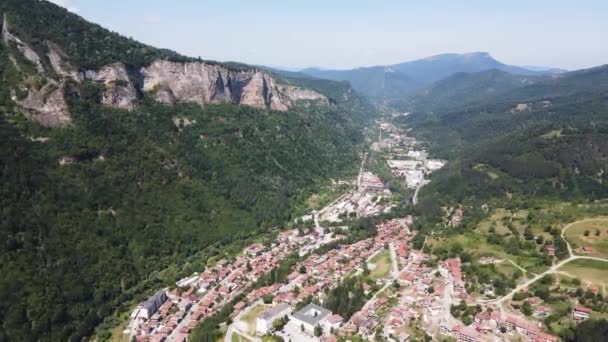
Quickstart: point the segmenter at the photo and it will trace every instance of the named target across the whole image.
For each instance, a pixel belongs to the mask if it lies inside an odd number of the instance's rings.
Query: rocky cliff
[[[24,76],[20,88],[27,91],[27,96],[23,99],[14,98],[15,102],[24,110],[29,118],[48,126],[64,126],[72,121],[64,94],[65,84],[68,80],[79,82],[92,81],[105,85],[105,91],[102,97],[102,104],[112,107],[129,110],[134,109],[141,95],[148,93],[161,103],[170,104],[181,102],[189,102],[201,105],[221,103],[230,103],[281,111],[286,111],[300,101],[314,102],[323,105],[328,105],[329,101],[326,96],[310,89],[281,84],[277,79],[268,73],[255,69],[232,69],[220,64],[204,62],[177,62],[165,60],[157,60],[148,65],[128,68],[124,63],[115,63],[101,67],[99,70],[82,70],[70,64],[65,54],[52,42],[46,42],[46,51],[41,54],[11,32],[6,16],[3,17],[2,40],[5,46],[13,45],[22,56],[12,56],[13,64],[20,70],[19,57],[23,57],[35,66],[38,74]],[[44,87],[34,87],[32,79],[44,77]]]

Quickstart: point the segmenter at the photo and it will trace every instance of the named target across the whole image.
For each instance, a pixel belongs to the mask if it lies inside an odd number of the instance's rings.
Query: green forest
[[[569,200],[605,198],[608,194],[606,170],[608,166],[608,99],[606,92],[608,88],[608,68],[602,67],[584,71],[571,73],[558,79],[507,90],[499,100],[493,96],[478,97],[479,104],[471,106],[464,97],[458,104],[437,104],[438,108],[451,106],[450,110],[420,111],[399,119],[400,123],[416,128],[412,132],[424,141],[428,142],[431,153],[436,156],[450,160],[447,167],[433,175],[431,184],[423,190],[422,197],[433,198],[439,197],[450,198],[460,202],[468,200],[483,201],[512,194],[534,195],[540,197]],[[475,77],[469,75],[464,79],[474,83]],[[486,72],[479,75],[485,81]],[[522,104],[520,111],[515,109],[518,104]],[[436,96],[438,102],[445,97]]]
[[[2,183],[0,204],[0,341],[78,341],[93,334],[97,326],[116,312],[124,311],[158,287],[171,284],[179,277],[203,269],[207,261],[239,248],[258,236],[266,236],[304,211],[306,199],[328,181],[356,168],[363,139],[361,128],[369,118],[371,107],[345,83],[285,77],[282,82],[311,87],[327,95],[331,102],[329,106],[297,105],[285,113],[228,104],[200,106],[191,104],[161,105],[141,93],[135,111],[110,109],[99,104],[105,86],[94,83],[69,81],[66,85],[66,96],[74,123],[61,129],[44,127],[26,119],[11,98],[21,81],[57,77],[49,71],[47,75],[36,75],[36,69],[11,46],[0,45],[0,179]],[[161,58],[189,60],[170,51],[155,49],[106,30],[46,1],[6,0],[0,3],[0,12],[7,14],[11,30],[45,57],[49,40],[66,52],[69,62],[80,68],[95,68],[118,61],[134,67]],[[250,68],[232,62],[228,68]]]

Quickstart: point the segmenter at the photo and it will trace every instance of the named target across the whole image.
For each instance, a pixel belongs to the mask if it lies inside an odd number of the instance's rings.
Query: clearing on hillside
[[[589,219],[576,222],[570,225],[565,232],[566,239],[570,242],[575,254],[592,256],[606,258],[608,259],[608,218],[597,218],[593,219]]]
[[[559,271],[575,277],[581,280],[581,286],[585,289],[588,285],[598,288],[600,292],[606,294],[608,289],[608,262],[604,262],[595,260],[578,259],[568,263],[559,268]]]

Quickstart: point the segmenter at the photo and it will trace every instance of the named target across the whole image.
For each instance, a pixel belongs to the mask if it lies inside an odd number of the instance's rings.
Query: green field
[[[530,256],[509,254],[501,246],[489,244],[486,240],[484,235],[474,232],[472,232],[446,238],[436,238],[427,240],[427,244],[430,246],[444,246],[449,248],[452,245],[456,243],[460,244],[464,249],[466,251],[472,255],[474,259],[485,256],[492,256],[498,259],[510,259],[531,273],[541,273],[548,268],[540,258]]]
[[[241,316],[241,321],[245,322],[247,325],[247,332],[251,335],[255,335],[256,333],[256,319],[262,314],[265,309],[265,305],[258,305],[253,308]]]
[[[581,221],[573,224],[566,230],[565,235],[566,239],[571,243],[572,247],[576,254],[583,254],[600,257],[608,258],[608,218],[595,218]],[[593,247],[594,252],[590,253],[584,253],[579,249],[585,246]]]
[[[602,292],[607,293],[608,285],[608,262],[604,262],[600,261],[579,259],[568,263],[559,269],[560,272],[564,272],[581,280],[581,284],[585,287],[586,284],[590,284],[593,286],[597,286]]]
[[[389,250],[385,249],[374,256],[370,261],[370,263],[376,265],[370,272],[370,278],[373,280],[377,280],[386,277],[390,273],[391,267],[391,258]]]

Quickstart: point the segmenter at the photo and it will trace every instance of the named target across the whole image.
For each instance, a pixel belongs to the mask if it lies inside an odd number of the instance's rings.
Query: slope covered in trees
[[[2,185],[0,229],[0,341],[79,341],[90,334],[102,320],[132,300],[141,299],[147,290],[171,283],[178,276],[201,270],[209,257],[221,254],[228,244],[232,248],[291,219],[295,209],[325,180],[356,168],[362,135],[359,128],[371,113],[369,105],[343,83],[310,80],[310,87],[325,94],[330,100],[329,105],[299,104],[284,112],[227,104],[201,106],[193,104],[160,105],[144,93],[132,111],[113,109],[100,104],[105,85],[89,81],[66,83],[66,96],[73,122],[62,129],[44,127],[26,119],[12,99],[10,85],[16,84],[23,74],[35,72],[27,61],[12,61],[9,55],[19,56],[0,44],[0,112],[0,179]],[[157,58],[181,58],[174,53],[149,47],[109,32],[45,1],[2,0],[0,8],[10,18],[11,30],[44,56],[49,40],[60,47],[78,68],[94,68],[117,61],[134,66],[145,64]],[[250,68],[242,65],[222,64],[229,68]]]
[[[412,131],[431,143],[431,148],[435,154],[452,160],[448,167],[438,172],[425,193],[446,194],[460,200],[467,198],[485,199],[515,193],[570,199],[607,197],[608,191],[606,171],[608,167],[608,95],[608,68],[600,67],[538,81],[532,84],[504,91],[500,96],[479,96],[479,92],[464,97],[456,104],[434,112],[420,111],[401,119],[416,129]],[[468,100],[473,96],[477,104],[472,106]],[[469,76],[472,83],[475,76]]]

